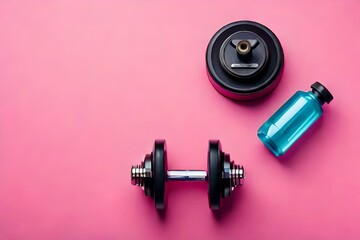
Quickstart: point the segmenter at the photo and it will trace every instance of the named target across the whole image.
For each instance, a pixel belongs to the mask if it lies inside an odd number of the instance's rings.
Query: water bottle
[[[284,154],[321,116],[323,112],[322,106],[325,102],[330,103],[333,99],[332,94],[320,82],[316,82],[311,85],[312,90],[308,92],[298,91],[279,109],[260,127],[257,134],[260,139],[275,156],[280,156]]]

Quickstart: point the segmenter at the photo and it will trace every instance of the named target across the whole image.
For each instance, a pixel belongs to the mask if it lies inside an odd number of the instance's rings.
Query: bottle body
[[[279,156],[284,154],[309,128],[314,122],[320,118],[323,112],[322,108],[322,104],[316,95],[311,92],[298,91],[278,110],[258,129],[258,136],[263,143],[272,151],[275,156]]]

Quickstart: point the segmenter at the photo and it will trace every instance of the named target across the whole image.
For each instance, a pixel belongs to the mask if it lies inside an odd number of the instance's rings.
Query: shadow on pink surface
[[[245,192],[244,190],[241,186],[239,187],[233,191],[231,195],[225,199],[222,199],[221,206],[222,207],[218,210],[212,211],[212,214],[214,218],[218,223],[222,223],[228,216],[238,208],[241,208],[243,201],[242,202]]]
[[[208,192],[208,186],[207,182],[167,182],[165,195],[166,197],[165,205],[165,209],[160,210],[156,210],[155,208],[153,199],[147,197],[144,201],[150,211],[151,212],[156,211],[158,218],[164,225],[167,221],[167,212],[174,208],[177,208],[178,204],[184,204],[185,201],[179,200],[177,196],[186,194],[187,195],[194,195],[194,191],[198,195],[204,196],[200,199],[193,199],[194,205],[205,200],[207,202],[200,203],[206,209],[211,212],[216,222],[220,223],[222,222],[239,208],[241,208],[245,188],[241,186],[235,189],[230,196],[225,199],[221,199],[221,208],[218,210],[211,210],[208,206],[208,200],[207,196]],[[175,197],[178,201],[173,201]],[[170,195],[172,199],[168,199]]]

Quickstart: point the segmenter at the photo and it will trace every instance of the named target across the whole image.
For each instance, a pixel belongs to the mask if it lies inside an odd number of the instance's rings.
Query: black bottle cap
[[[325,102],[329,104],[333,99],[333,97],[329,90],[324,86],[320,83],[319,82],[315,82],[315,83],[311,85],[312,91],[318,98],[323,105]]]

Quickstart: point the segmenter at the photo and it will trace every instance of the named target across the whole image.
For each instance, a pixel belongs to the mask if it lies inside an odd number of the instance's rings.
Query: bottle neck
[[[308,92],[311,97],[314,98],[319,104],[321,108],[322,106],[323,104],[324,106],[325,101],[324,101],[318,96],[319,95],[313,92],[314,91],[310,91]]]

